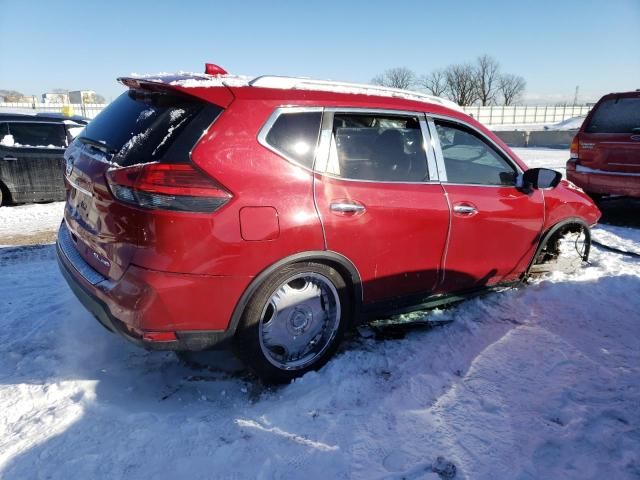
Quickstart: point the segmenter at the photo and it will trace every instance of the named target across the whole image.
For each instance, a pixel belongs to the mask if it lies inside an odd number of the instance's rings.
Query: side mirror
[[[522,183],[521,187],[526,190],[532,189],[546,189],[555,188],[559,183],[562,178],[562,174],[553,170],[545,168],[533,168],[524,172],[522,176]]]

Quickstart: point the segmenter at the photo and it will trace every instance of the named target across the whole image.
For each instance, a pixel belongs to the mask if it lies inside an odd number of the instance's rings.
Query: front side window
[[[427,161],[418,116],[363,114],[346,114],[336,113],[334,117],[329,159],[326,173],[349,179],[394,182],[419,182],[428,181]]]
[[[8,132],[9,138],[5,137],[3,142],[6,146],[32,148],[65,148],[67,144],[66,132],[63,124],[51,123],[10,122],[8,125]],[[13,144],[8,146],[7,142]]]
[[[315,156],[320,128],[321,119],[322,115],[320,111],[308,111],[306,112],[285,112],[280,114],[268,132],[266,137],[266,141],[271,147],[285,156],[310,169],[312,168]]]
[[[444,160],[448,182],[460,184],[495,185],[513,186],[517,175],[515,168],[508,162],[476,132],[456,123],[436,120],[435,124]]]

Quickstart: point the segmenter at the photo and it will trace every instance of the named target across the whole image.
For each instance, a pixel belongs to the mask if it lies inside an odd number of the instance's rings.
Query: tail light
[[[111,168],[106,173],[106,179],[112,194],[117,200],[143,208],[189,212],[196,212],[209,213],[218,209],[231,199],[232,195],[223,187],[190,164],[167,164],[152,163],[122,168]]]
[[[576,160],[576,162],[579,158],[579,134],[576,134],[572,141],[571,145],[570,146],[570,159]]]

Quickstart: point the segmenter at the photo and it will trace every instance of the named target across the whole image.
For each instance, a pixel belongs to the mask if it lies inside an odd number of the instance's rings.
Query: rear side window
[[[8,122],[8,135],[12,136],[13,147],[40,148],[65,148],[67,145],[67,138],[65,129],[63,124],[53,123],[21,122]]]
[[[313,112],[285,112],[280,114],[267,134],[266,141],[270,146],[287,157],[310,169],[312,168],[317,146],[321,120],[321,111]]]
[[[507,161],[477,133],[458,124],[438,120],[435,122],[446,170],[448,183],[486,185],[498,185],[513,186],[516,178],[516,169]]]
[[[412,116],[394,116],[371,114],[343,114],[335,113],[327,173],[349,179],[389,182],[422,182],[428,180],[427,161],[418,117]]]
[[[588,124],[584,130],[589,133],[640,133],[640,97],[624,97],[608,99],[600,103],[592,115]]]
[[[122,166],[158,161],[175,163],[188,162],[190,151],[204,131],[223,109],[184,95],[131,90],[122,94],[87,125],[77,138],[102,144],[113,156],[110,161]]]

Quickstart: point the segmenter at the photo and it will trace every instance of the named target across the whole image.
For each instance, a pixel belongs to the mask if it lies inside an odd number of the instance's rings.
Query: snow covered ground
[[[530,167],[541,167],[550,168],[559,171],[565,176],[566,172],[566,163],[569,158],[569,151],[564,149],[536,148],[512,148],[514,152],[520,158]]]
[[[54,241],[54,233],[58,228],[63,217],[64,207],[64,202],[55,202],[44,204],[31,204],[12,206],[6,206],[0,207],[0,245],[11,245],[29,243],[34,243],[29,241],[29,237],[33,237],[40,243],[50,242]]]
[[[245,375],[187,368],[169,353],[148,353],[105,331],[81,306],[67,288],[55,265],[53,245],[0,249],[0,291],[3,299],[0,334],[0,441],[0,477],[6,479],[130,478],[375,478],[398,479],[448,478],[455,465],[456,478],[571,478],[637,478],[640,474],[640,337],[640,260],[594,249],[591,265],[573,276],[558,273],[525,288],[487,295],[447,310],[429,313],[428,318],[453,321],[437,328],[410,330],[404,339],[354,338],[322,371],[310,374],[290,385],[269,391]],[[595,235],[606,237],[607,243],[640,250],[640,231],[602,226]]]
[[[143,351],[104,330],[79,304],[57,270],[53,245],[0,248],[0,413],[0,478],[10,480],[88,478],[301,479],[331,478],[356,479],[640,479],[640,259],[593,247],[591,264],[575,274],[555,273],[524,288],[486,295],[449,309],[424,313],[427,319],[450,322],[434,328],[413,328],[397,340],[365,330],[347,343],[327,366],[287,386],[267,390],[243,371],[194,370],[180,363],[172,354]],[[57,204],[0,208],[0,240],[23,230],[56,227],[62,207]],[[594,231],[595,240],[640,254],[640,230],[602,225]],[[517,153],[532,166],[561,166],[566,159],[567,151],[519,149]],[[19,208],[29,220],[42,213],[43,223],[21,222],[21,215],[6,213]]]

